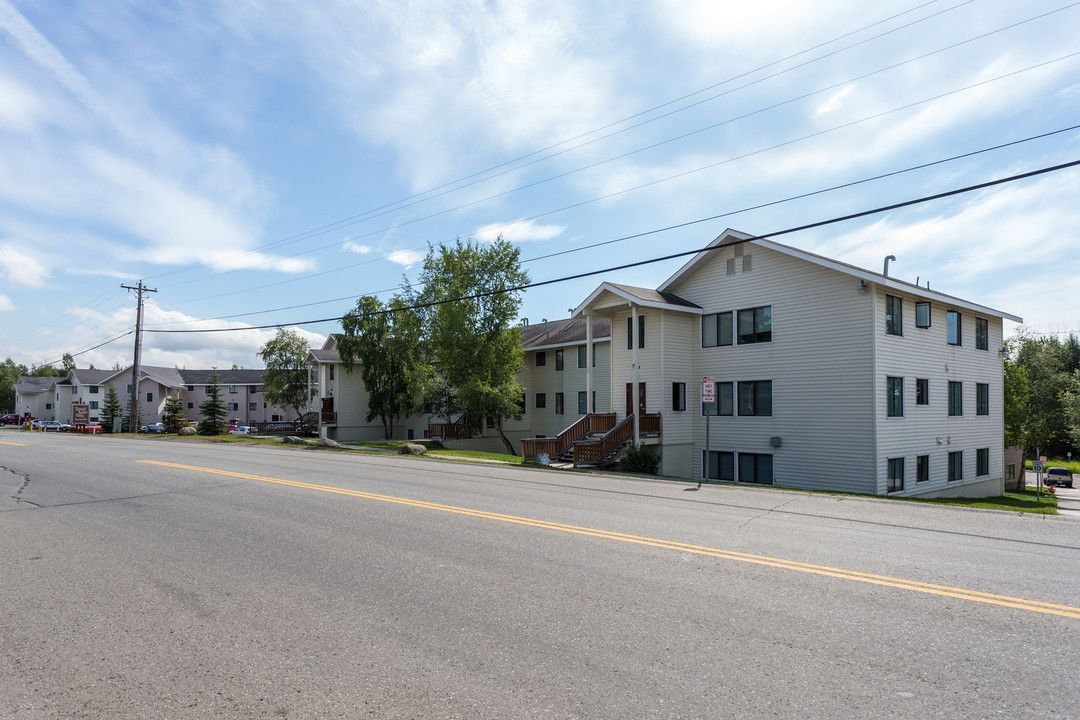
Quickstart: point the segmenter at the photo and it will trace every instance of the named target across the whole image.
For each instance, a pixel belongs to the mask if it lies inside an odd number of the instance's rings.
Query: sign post
[[[716,403],[714,378],[709,376],[702,376],[701,392],[702,404],[709,403]],[[710,459],[710,413],[706,412],[705,448],[703,466],[703,475],[704,479],[709,479],[708,474]]]

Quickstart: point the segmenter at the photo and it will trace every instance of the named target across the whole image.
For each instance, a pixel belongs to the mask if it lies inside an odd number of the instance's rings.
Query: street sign
[[[715,402],[715,386],[713,377],[705,376],[702,379],[702,403],[711,403]]]
[[[1045,466],[1043,461],[1033,461],[1032,468],[1033,472],[1039,473],[1044,472]]]
[[[73,414],[73,421],[75,425],[86,424],[89,420],[89,408],[88,404],[75,404],[72,406]]]

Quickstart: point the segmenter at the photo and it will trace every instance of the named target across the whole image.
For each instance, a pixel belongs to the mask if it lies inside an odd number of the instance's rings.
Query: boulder
[[[196,435],[196,428],[190,426],[186,426],[181,428],[176,432],[180,436],[191,436]]]
[[[413,443],[409,443],[404,445],[399,449],[398,454],[422,455],[426,453],[426,448],[422,445]]]
[[[534,464],[540,466],[550,466],[550,458],[547,453],[540,452],[535,455],[534,460]]]
[[[314,442],[295,436],[285,436],[282,441],[286,444],[309,445],[314,445]]]
[[[321,447],[340,447],[339,443],[329,438],[321,437],[315,444]]]

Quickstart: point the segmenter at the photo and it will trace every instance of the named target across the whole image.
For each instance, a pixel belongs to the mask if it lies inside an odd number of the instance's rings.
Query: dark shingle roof
[[[657,291],[657,290],[613,283],[607,283],[611,286],[619,289],[641,300],[654,303],[667,304],[681,307],[700,308],[700,306],[684,299],[672,293]]]
[[[257,385],[262,383],[264,370],[260,369],[245,369],[231,370],[222,369],[217,371],[220,385]],[[183,381],[183,385],[209,385],[213,374],[215,370],[179,370],[178,372]]]
[[[553,345],[584,343],[586,339],[586,327],[584,318],[571,318],[534,324],[523,327],[523,343],[525,348]],[[593,318],[593,339],[610,338],[610,321],[606,319]]]

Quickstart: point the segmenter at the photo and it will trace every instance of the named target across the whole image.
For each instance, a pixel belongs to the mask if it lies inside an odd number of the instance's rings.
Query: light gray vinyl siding
[[[646,385],[646,413],[661,412],[670,392],[670,386],[665,393],[662,387],[661,376],[661,310],[646,307],[638,309],[638,314],[646,317],[645,347],[638,349],[639,382]],[[633,382],[634,373],[633,362],[633,350],[626,348],[627,318],[631,316],[631,311],[628,307],[612,314],[611,369],[610,400],[612,410],[620,421],[626,417],[626,385]],[[635,408],[637,394],[635,389]]]
[[[668,290],[701,306],[706,314],[770,305],[772,309],[772,342],[704,348],[700,344],[700,323],[687,348],[694,358],[693,376],[713,376],[720,383],[738,381],[772,380],[773,417],[711,417],[710,450],[773,454],[774,482],[777,486],[875,493],[874,412],[872,357],[872,296],[857,293],[858,281],[843,273],[757,246],[745,245],[744,253],[752,258],[749,272],[744,271],[746,260],[736,257],[733,248],[723,248]],[[688,399],[695,417],[692,457],[694,477],[701,477],[701,455],[705,440],[705,421],[700,415],[700,389],[695,386]],[[735,274],[727,275],[727,259],[735,259]],[[782,447],[772,448],[769,438],[779,435]]]
[[[881,400],[878,416],[878,493],[885,493],[888,458],[905,457],[905,485],[903,494],[919,494],[1003,476],[1003,364],[998,352],[1003,343],[1002,319],[961,310],[962,345],[949,345],[946,338],[946,311],[955,307],[939,302],[931,302],[931,327],[915,328],[915,298],[904,295],[902,288],[878,288],[877,292],[881,312],[875,324],[878,349],[878,371],[874,387]],[[884,404],[887,376],[904,377],[904,417],[885,417]],[[886,294],[903,297],[903,334],[899,336],[885,334],[884,299]],[[950,381],[962,382],[963,416],[949,417],[948,412],[948,385]],[[948,483],[948,453],[963,450],[963,483]],[[975,342],[975,317],[988,319],[989,337],[988,350],[977,350]],[[989,416],[976,416],[976,386],[979,382],[989,385]],[[915,475],[916,459],[920,455],[930,456],[930,480],[916,485]],[[990,476],[976,477],[976,449],[989,448]],[[929,405],[916,405],[916,378],[926,378],[929,382]]]
[[[535,350],[527,350],[524,355],[524,367],[518,378],[526,392],[526,405],[522,420],[508,420],[504,422],[504,429],[524,437],[543,436],[554,437],[582,417],[578,412],[578,392],[587,391],[587,368],[577,368],[577,348],[579,343],[564,345],[564,369],[557,372],[555,361],[555,347],[545,348],[546,364],[537,368],[535,364]],[[610,412],[610,342],[595,342],[596,366],[593,370],[593,388],[597,395],[597,412]],[[564,393],[564,414],[556,414],[555,393]],[[535,397],[538,392],[546,395],[546,408],[535,408]],[[591,398],[587,406],[591,412]]]

